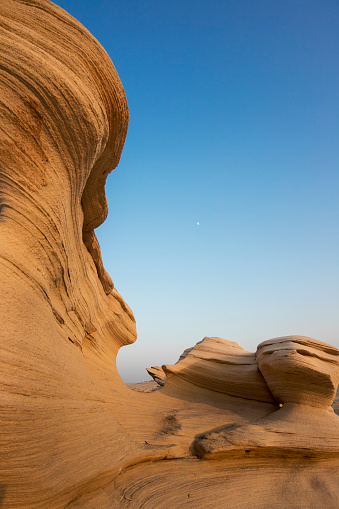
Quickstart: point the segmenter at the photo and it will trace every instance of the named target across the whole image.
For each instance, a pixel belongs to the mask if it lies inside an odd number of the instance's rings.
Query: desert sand
[[[118,165],[128,128],[128,109],[124,90],[113,64],[103,48],[80,23],[48,0],[2,0],[0,7],[1,194],[0,225],[1,332],[0,499],[3,508],[80,508],[84,509],[139,508],[339,508],[339,419],[332,406],[339,380],[339,349],[315,339],[295,335],[261,342],[255,353],[246,352],[236,343],[220,338],[205,338],[185,351],[174,366],[153,367],[153,373],[164,385],[146,384],[141,391],[127,387],[117,373],[116,356],[120,347],[136,341],[135,318],[104,268],[94,230],[107,216],[105,185],[107,175]]]

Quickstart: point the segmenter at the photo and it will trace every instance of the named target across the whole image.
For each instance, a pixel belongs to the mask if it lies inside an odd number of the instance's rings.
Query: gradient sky
[[[338,238],[339,192],[339,5],[338,0],[152,0],[56,0],[58,4],[83,23],[102,44],[114,62],[126,92],[130,113],[130,127],[119,167],[109,176],[106,188],[110,210],[108,219],[97,231],[105,265],[120,293],[133,310],[137,321],[138,339],[135,345],[125,347],[118,353],[118,369],[126,383],[148,379],[145,366],[175,363],[182,351],[206,336],[217,336],[237,342],[246,349],[254,351],[258,343],[276,336],[295,334],[310,336],[339,346],[339,242]]]

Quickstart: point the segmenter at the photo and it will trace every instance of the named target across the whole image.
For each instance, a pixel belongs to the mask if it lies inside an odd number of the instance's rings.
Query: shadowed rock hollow
[[[2,0],[0,7],[0,121],[0,221],[1,339],[0,356],[1,414],[0,502],[4,508],[140,508],[195,507],[200,508],[339,507],[339,496],[337,487],[339,419],[330,407],[338,384],[338,349],[304,337],[279,338],[260,344],[256,355],[245,351],[235,343],[218,338],[206,338],[184,354],[177,364],[155,371],[165,385],[156,391],[145,394],[129,390],[120,379],[115,364],[118,348],[136,341],[135,319],[104,269],[94,229],[106,219],[107,209],[104,186],[108,173],[118,165],[127,132],[128,110],[124,91],[113,64],[102,47],[78,21],[47,0]]]

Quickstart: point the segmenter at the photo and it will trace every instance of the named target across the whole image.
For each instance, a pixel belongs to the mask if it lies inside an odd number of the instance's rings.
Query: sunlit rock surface
[[[256,360],[255,354],[246,351],[236,343],[219,338],[205,337],[202,341],[186,351],[175,365],[168,365],[162,366],[170,381],[171,376],[175,375],[195,385],[232,396],[253,400],[277,404],[268,388],[266,383],[258,367]]]
[[[0,85],[1,152],[0,157],[0,231],[1,335],[0,358],[1,408],[0,502],[4,508],[117,508],[220,507],[235,508],[262,507],[338,507],[338,418],[330,407],[338,381],[337,349],[308,338],[281,338],[261,344],[256,355],[244,351],[237,344],[217,338],[206,338],[184,354],[176,365],[163,367],[168,377],[163,388],[147,393],[128,390],[116,371],[116,355],[120,347],[136,341],[135,319],[104,269],[94,229],[103,222],[108,212],[104,189],[107,174],[117,166],[127,132],[128,110],[124,91],[113,64],[99,43],[75,19],[47,0],[1,0],[0,7],[1,66]]]
[[[309,455],[313,457],[320,455],[337,455],[339,451],[339,436],[338,417],[330,405],[334,403],[339,377],[339,350],[327,344],[308,337],[290,336],[265,341],[258,346],[256,356],[259,368],[276,400],[280,404],[279,409],[266,417],[244,426],[226,426],[203,434],[195,439],[194,446],[199,457],[223,457],[232,452],[246,450],[257,455],[270,453],[271,456],[278,454]]]
[[[157,366],[153,366],[151,367],[146,369],[148,373],[154,380],[158,385],[163,386],[165,385],[166,379],[166,375],[162,367]]]

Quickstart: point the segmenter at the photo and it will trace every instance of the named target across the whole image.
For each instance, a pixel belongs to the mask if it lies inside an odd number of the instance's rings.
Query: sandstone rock
[[[0,271],[1,299],[0,380],[1,414],[0,503],[4,509],[64,508],[99,509],[154,507],[238,507],[338,507],[338,417],[329,410],[337,382],[337,349],[306,338],[272,340],[261,345],[256,356],[229,341],[209,337],[183,353],[177,365],[164,367],[168,379],[163,387],[148,393],[129,390],[118,376],[115,358],[120,347],[136,341],[135,317],[104,269],[94,230],[108,214],[104,188],[107,174],[117,166],[127,132],[128,109],[124,91],[113,64],[102,47],[79,22],[47,0],[2,0],[0,4],[0,139]],[[200,461],[198,457],[224,458],[213,462]],[[286,347],[297,352],[286,357]]]
[[[262,343],[258,346],[256,355],[259,368],[276,400],[280,403],[292,402],[319,407],[326,407],[331,405],[335,397],[339,381],[339,349],[317,340],[301,336],[290,336],[283,338],[276,338]]]
[[[176,376],[185,380],[197,386],[230,395],[247,399],[272,403],[276,403],[263,378],[260,372],[256,361],[255,354],[246,351],[236,343],[219,338],[211,337],[205,337],[202,341],[198,342],[193,348],[186,350],[175,365],[164,365],[163,369],[168,378]]]
[[[158,385],[163,386],[165,385],[166,379],[166,375],[164,371],[161,367],[157,366],[151,366],[153,367],[149,368],[146,369],[149,375],[156,381]]]
[[[227,426],[212,430],[197,437],[193,445],[199,457],[224,457],[235,452],[243,451],[257,455],[264,454],[294,454],[315,456],[339,454],[339,419],[330,406],[336,394],[339,378],[339,349],[315,339],[299,336],[277,338],[263,342],[258,346],[256,355],[259,367],[275,399],[280,402],[280,409],[250,424]]]

